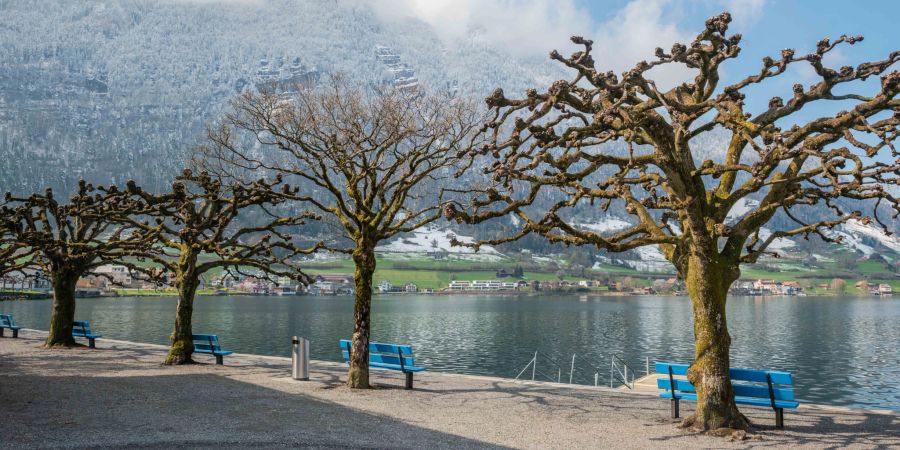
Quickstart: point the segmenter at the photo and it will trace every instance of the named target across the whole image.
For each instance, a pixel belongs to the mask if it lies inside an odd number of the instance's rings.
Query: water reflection
[[[690,303],[685,298],[557,296],[549,297],[431,296],[376,297],[372,316],[374,340],[412,343],[422,363],[431,370],[512,377],[529,361],[536,349],[554,356],[563,370],[544,362],[543,372],[567,380],[572,354],[576,354],[575,382],[593,384],[593,373],[599,371],[601,383],[608,383],[609,356],[620,353],[642,375],[645,359],[689,362],[694,351]],[[740,298],[730,298],[727,310],[733,344],[732,365],[785,370],[796,373],[799,398],[820,403],[900,409],[900,357],[896,351],[900,338],[900,297],[884,299],[832,298]],[[352,299],[332,297],[199,297],[194,315],[196,333],[217,333],[226,347],[239,352],[288,356],[291,335],[309,337],[314,359],[338,360],[337,340],[348,337],[352,328]],[[77,319],[93,321],[96,330],[110,338],[167,344],[175,308],[175,298],[78,299]],[[46,329],[49,318],[49,301],[0,302],[0,313],[11,313],[26,327]]]

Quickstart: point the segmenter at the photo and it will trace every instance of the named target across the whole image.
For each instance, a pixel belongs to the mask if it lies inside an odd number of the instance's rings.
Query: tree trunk
[[[52,312],[49,327],[49,333],[45,343],[45,347],[74,347],[76,343],[72,335],[76,307],[75,296],[76,285],[79,278],[79,273],[68,268],[60,268],[52,270],[51,279],[53,293]]]
[[[176,310],[175,322],[171,340],[172,344],[165,360],[165,365],[177,365],[194,363],[191,358],[194,348],[192,337],[192,320],[193,304],[196,292],[199,285],[199,275],[196,271],[196,255],[190,254],[190,250],[183,250],[182,255],[176,275],[176,286],[179,295]]]
[[[354,277],[355,285],[354,330],[351,338],[352,346],[350,357],[350,365],[347,384],[350,388],[363,389],[369,388],[369,346],[371,325],[370,318],[372,294],[373,290],[372,285],[376,264],[374,247],[376,243],[363,240],[354,251],[352,256],[355,264],[355,272]]]
[[[694,319],[695,349],[695,359],[688,371],[688,378],[697,391],[696,413],[683,421],[682,426],[698,431],[713,430],[721,428],[747,429],[749,422],[738,410],[734,400],[734,395],[729,374],[730,364],[729,352],[731,340],[727,329],[726,312],[725,308],[727,292],[732,282],[738,278],[740,273],[737,264],[724,264],[703,255],[694,254],[689,257],[686,275],[686,287],[692,302]]]

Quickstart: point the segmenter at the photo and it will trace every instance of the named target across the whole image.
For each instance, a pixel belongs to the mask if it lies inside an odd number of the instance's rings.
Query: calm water
[[[567,381],[571,354],[576,353],[575,381],[592,385],[594,372],[599,372],[601,384],[608,384],[610,356],[617,352],[643,375],[645,358],[689,363],[693,355],[690,302],[684,298],[635,297],[511,297],[439,296],[381,296],[374,299],[373,340],[413,344],[419,363],[435,371],[514,377],[528,362],[536,349],[556,357],[562,367],[562,378]],[[900,296],[882,299],[792,297],[788,298],[730,298],[728,317],[733,340],[732,366],[783,370],[795,373],[799,399],[820,403],[900,410]],[[349,337],[352,326],[352,299],[337,297],[203,297],[196,300],[194,332],[218,334],[225,347],[238,352],[288,356],[292,334],[310,338],[313,359],[339,360],[337,339]],[[110,338],[165,344],[171,330],[175,306],[174,298],[78,299],[77,320],[90,320],[97,331]],[[50,309],[49,301],[0,302],[0,313],[12,313],[24,327],[47,329]],[[540,359],[538,370],[555,379],[561,371],[547,359]]]

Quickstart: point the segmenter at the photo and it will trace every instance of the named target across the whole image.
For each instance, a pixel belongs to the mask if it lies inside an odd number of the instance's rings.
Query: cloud
[[[762,16],[767,0],[722,0],[725,10],[731,12],[735,26],[742,26],[753,23]]]
[[[519,57],[546,57],[550,50],[557,49],[565,55],[575,49],[569,40],[572,35],[581,35],[594,41],[594,56],[599,69],[620,72],[630,69],[639,61],[652,58],[655,47],[669,49],[674,42],[688,42],[703,25],[702,21],[691,24],[690,30],[681,27],[675,22],[679,15],[671,14],[672,2],[668,0],[632,0],[604,21],[599,21],[573,0],[499,0],[486,2],[478,0],[379,0],[372,4],[381,18],[388,21],[409,18],[414,18],[429,24],[448,45],[470,39],[479,39]],[[669,87],[687,78],[690,74],[685,68],[669,67],[654,70],[653,76],[662,87]],[[730,0],[752,10],[760,0]]]

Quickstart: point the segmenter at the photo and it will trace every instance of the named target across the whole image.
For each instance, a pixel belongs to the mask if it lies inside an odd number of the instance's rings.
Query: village
[[[452,279],[444,288],[421,287],[414,282],[397,283],[387,280],[381,280],[374,291],[379,294],[525,294],[542,292],[601,293],[605,295],[686,295],[684,283],[674,277],[639,279],[629,276],[613,278],[607,276],[600,279],[527,279],[521,271],[500,269],[496,272],[495,279],[467,280]],[[287,277],[271,277],[258,272],[225,272],[201,280],[200,292],[207,295],[312,296],[346,296],[355,294],[353,275],[348,273],[314,274],[307,286]],[[124,265],[105,265],[97,267],[91,275],[81,278],[76,285],[77,297],[96,297],[126,295],[174,295],[174,281],[165,275],[153,281],[137,275]],[[806,288],[796,281],[779,281],[771,279],[736,281],[728,293],[735,296],[807,296],[812,289],[818,295],[841,295],[850,291],[843,280],[838,279],[814,285],[806,282]],[[0,290],[10,292],[25,291],[49,295],[51,288],[49,280],[36,270],[25,274],[10,275],[0,278]],[[869,283],[862,279],[853,285],[853,292],[870,296],[892,296],[892,286],[884,283]]]

